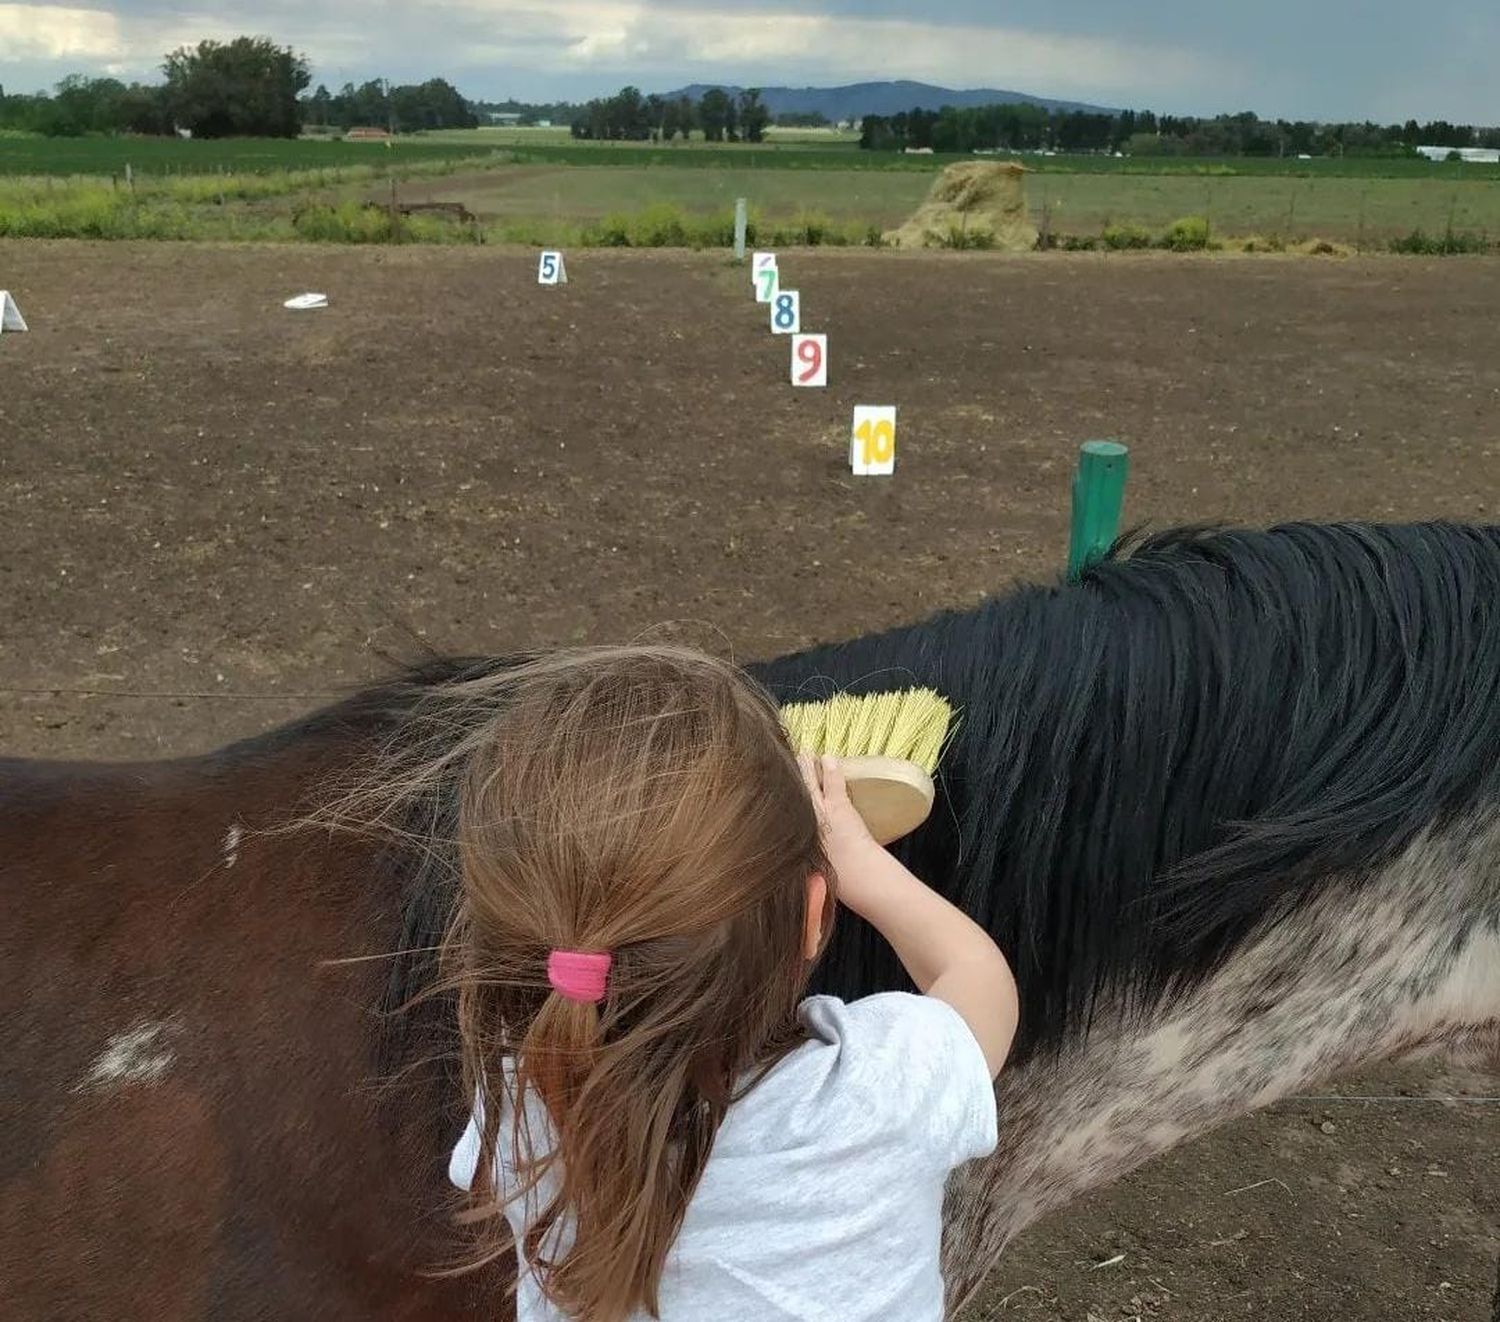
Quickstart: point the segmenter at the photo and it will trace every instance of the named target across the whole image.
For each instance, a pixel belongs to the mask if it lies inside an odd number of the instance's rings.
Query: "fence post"
[[[734,256],[736,262],[743,262],[745,258],[747,223],[747,205],[745,197],[736,198],[735,209],[734,232]]]
[[[1087,566],[1104,555],[1117,537],[1128,466],[1128,449],[1120,443],[1106,440],[1091,440],[1082,445],[1072,491],[1072,508],[1067,570],[1068,581],[1076,581]]]

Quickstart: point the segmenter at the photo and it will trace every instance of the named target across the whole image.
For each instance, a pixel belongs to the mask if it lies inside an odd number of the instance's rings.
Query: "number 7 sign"
[[[828,374],[826,334],[799,334],[793,335],[791,343],[791,384],[798,387],[826,387]]]

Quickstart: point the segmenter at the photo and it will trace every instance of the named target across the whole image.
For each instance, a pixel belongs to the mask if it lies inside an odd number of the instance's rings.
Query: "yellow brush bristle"
[[[935,770],[949,736],[954,714],[951,704],[933,689],[912,689],[857,696],[842,694],[822,702],[793,703],[781,708],[781,718],[794,750],[845,757],[884,756],[913,762],[931,775]]]

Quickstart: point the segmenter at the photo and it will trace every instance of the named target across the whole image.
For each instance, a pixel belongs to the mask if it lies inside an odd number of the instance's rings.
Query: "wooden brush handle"
[[[877,756],[839,758],[851,801],[876,840],[883,845],[905,836],[924,822],[932,810],[936,790],[931,777],[918,765],[901,759]]]

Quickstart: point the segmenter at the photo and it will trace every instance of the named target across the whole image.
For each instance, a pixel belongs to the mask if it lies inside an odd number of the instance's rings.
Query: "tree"
[[[475,128],[479,120],[469,105],[453,86],[444,79],[434,78],[417,85],[402,85],[388,90],[392,116],[397,131],[406,132],[450,128]]]
[[[48,131],[57,136],[110,132],[117,128],[119,119],[118,108],[120,100],[127,90],[124,84],[112,78],[90,78],[84,75],[70,75],[57,84],[52,100],[51,119]]]
[[[722,88],[711,88],[703,94],[698,105],[698,119],[708,142],[724,142],[733,104]]]
[[[320,83],[313,95],[304,101],[304,114],[305,122],[322,127],[328,127],[332,122],[333,97],[325,86]]]
[[[760,88],[751,88],[741,93],[739,98],[738,115],[741,132],[745,142],[759,143],[764,140],[765,130],[770,121],[770,113],[762,101]]]
[[[825,113],[818,111],[808,112],[782,112],[774,116],[774,121],[779,127],[796,128],[822,128],[830,126],[830,122]]]
[[[658,94],[650,94],[645,99],[644,112],[652,140],[666,141],[667,102]]]
[[[162,67],[166,77],[165,100],[172,122],[200,137],[249,136],[296,137],[300,129],[299,93],[311,82],[305,59],[265,38],[239,37],[225,44],[207,39],[194,48],[182,47],[167,56]]]
[[[163,87],[132,83],[116,102],[117,120],[116,129],[121,132],[160,136],[170,135],[173,131],[172,122],[166,106]]]

